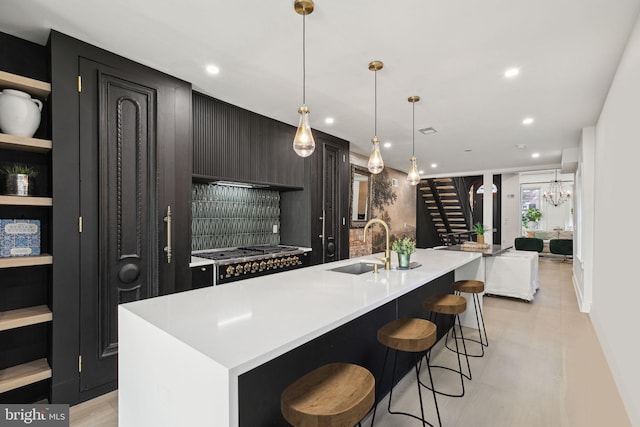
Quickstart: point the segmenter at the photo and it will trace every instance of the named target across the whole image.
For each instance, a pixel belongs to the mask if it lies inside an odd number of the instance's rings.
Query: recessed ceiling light
[[[333,124],[335,120],[331,117],[327,117],[325,120],[325,123],[328,124]]]
[[[538,158],[540,157],[540,153],[534,153],[530,156],[533,158]]]
[[[535,120],[531,117],[526,117],[522,122],[523,125],[529,125],[533,123],[534,121]]]
[[[421,175],[424,174],[424,170],[420,170],[417,172]]]
[[[507,78],[513,78],[519,75],[519,68],[515,67],[513,67],[508,69],[504,72],[504,76]]]
[[[519,149],[523,149],[527,147],[526,146],[525,144],[518,144],[514,146]]]
[[[418,129],[418,133],[419,132],[426,135],[427,134],[435,133],[438,131],[432,127],[427,127],[425,128]]]
[[[464,152],[472,152],[472,149],[465,149]]]
[[[437,168],[438,165],[436,163],[432,163],[431,166],[433,168]]]
[[[220,69],[218,66],[211,64],[210,64],[206,66],[206,70],[209,74],[214,75],[216,75],[220,73]]]
[[[382,145],[386,148],[390,148],[392,146],[391,142],[386,142]]]

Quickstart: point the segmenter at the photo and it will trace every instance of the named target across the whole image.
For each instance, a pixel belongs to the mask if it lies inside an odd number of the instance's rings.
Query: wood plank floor
[[[443,426],[489,426],[549,426],[572,427],[611,426],[622,427],[631,426],[596,337],[588,315],[579,312],[571,279],[571,265],[547,258],[540,258],[540,289],[532,303],[497,297],[484,297],[485,319],[490,342],[483,358],[470,358],[473,380],[465,382],[466,394],[463,398],[438,397]],[[104,427],[117,426],[117,391],[70,408],[71,427]],[[409,375],[394,389],[394,409],[419,413],[415,377]],[[403,416],[386,414],[386,398],[379,407],[376,417],[376,426],[421,426],[420,422]],[[437,389],[453,391],[460,379],[447,371],[433,373]],[[433,351],[432,363],[453,366],[457,361],[454,353],[443,348],[443,343],[438,343]],[[423,400],[428,421],[437,424],[432,396],[428,390],[423,390]],[[465,329],[465,336],[473,334],[472,330]],[[428,382],[425,370],[423,378]]]

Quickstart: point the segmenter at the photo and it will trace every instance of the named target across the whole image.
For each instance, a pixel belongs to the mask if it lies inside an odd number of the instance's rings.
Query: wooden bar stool
[[[451,289],[454,290],[456,295],[460,295],[461,292],[472,294],[479,337],[479,340],[467,337],[465,340],[474,342],[480,344],[480,354],[467,354],[471,357],[484,357],[484,347],[488,347],[489,344],[484,321],[482,309],[480,305],[479,296],[480,293],[484,292],[485,287],[484,282],[477,280],[460,280],[451,284]],[[448,342],[449,334],[448,335],[445,344],[448,349],[452,351],[457,351],[449,346]],[[480,327],[482,323],[482,330]]]
[[[434,426],[425,420],[421,391],[421,386],[418,363],[422,356],[426,356],[436,341],[437,335],[437,329],[435,324],[424,319],[412,318],[405,318],[391,321],[380,328],[377,332],[378,341],[386,347],[386,351],[381,375],[378,381],[378,394],[379,394],[390,349],[395,350],[390,392],[387,410],[392,414],[406,415],[421,421],[425,425]],[[418,393],[421,411],[421,417],[409,413],[393,411],[391,409],[391,403],[397,363],[397,356],[399,351],[414,353],[415,362],[414,366],[416,374]],[[429,374],[438,421],[441,427],[441,420],[429,364],[427,356],[427,367]],[[371,426],[374,424],[377,405],[375,405],[372,417]]]
[[[431,365],[431,368],[445,369],[454,372],[459,373],[461,382],[461,392],[458,394],[450,394],[435,390],[434,391],[439,394],[452,397],[460,397],[464,396],[464,378],[472,379],[469,361],[459,315],[465,311],[467,303],[463,296],[450,294],[441,294],[427,298],[424,302],[425,308],[430,311],[429,319],[435,323],[439,314],[445,315],[449,316],[449,327],[452,331],[455,340],[458,359],[458,370],[448,367],[443,366]],[[464,352],[460,352],[458,344],[457,334],[455,330],[456,319],[458,324],[463,346]],[[463,373],[461,357],[462,353],[465,355],[468,374]],[[423,384],[427,389],[429,386]]]
[[[306,374],[287,387],[281,394],[281,411],[284,418],[294,427],[354,427],[369,412],[375,402],[375,380],[372,374],[366,369],[358,365],[346,363],[332,363],[320,367]]]

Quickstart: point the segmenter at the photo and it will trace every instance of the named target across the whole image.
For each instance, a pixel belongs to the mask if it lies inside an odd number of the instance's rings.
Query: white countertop
[[[199,289],[125,304],[119,307],[141,318],[223,366],[233,375],[239,375],[364,314],[426,283],[481,257],[479,253],[427,250],[419,249],[410,259],[423,264],[419,268],[408,270],[379,270],[379,274],[369,273],[355,275],[331,271],[331,268],[354,263],[374,260],[377,255],[341,261],[283,272],[244,280],[219,286]],[[392,252],[392,265],[397,265],[397,256]]]

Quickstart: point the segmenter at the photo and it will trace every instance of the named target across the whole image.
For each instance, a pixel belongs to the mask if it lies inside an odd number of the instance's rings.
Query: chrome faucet
[[[389,244],[390,234],[388,225],[384,221],[380,219],[375,218],[370,220],[366,224],[364,228],[364,242],[366,242],[366,233],[369,226],[374,223],[379,223],[383,225],[385,229],[386,237],[386,246],[384,254],[384,258],[381,258],[382,261],[384,261],[384,270],[390,270],[391,268],[390,246]]]

